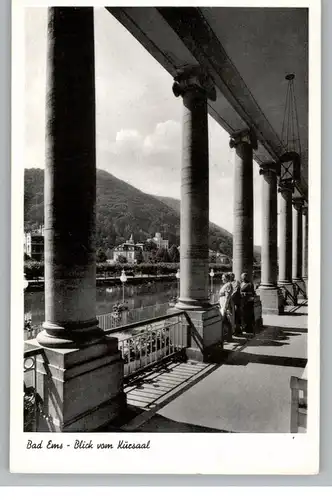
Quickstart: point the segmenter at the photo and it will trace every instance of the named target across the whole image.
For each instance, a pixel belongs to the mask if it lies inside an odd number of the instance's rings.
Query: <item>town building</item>
[[[216,263],[226,265],[232,265],[232,259],[228,256],[225,254],[217,253],[216,256]]]
[[[44,227],[40,226],[38,230],[31,232],[26,232],[24,236],[24,253],[29,256],[32,260],[40,261],[44,259]]]
[[[126,258],[127,263],[133,264],[137,263],[137,262],[142,254],[142,249],[143,251],[144,244],[141,243],[135,244],[134,239],[132,234],[129,239],[124,243],[114,248],[113,255],[113,260],[118,261],[120,256]]]
[[[169,249],[169,240],[167,239],[163,239],[161,235],[158,231],[152,239],[153,242],[155,242],[159,250],[160,249]]]

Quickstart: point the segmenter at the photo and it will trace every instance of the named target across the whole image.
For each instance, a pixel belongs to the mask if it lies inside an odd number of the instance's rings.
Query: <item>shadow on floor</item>
[[[297,332],[300,334],[309,332],[308,331],[308,329],[303,327],[282,327],[282,331],[288,335],[294,334],[293,333],[293,332]]]
[[[284,316],[308,316],[308,313],[298,312],[285,312],[281,315]]]
[[[112,426],[108,425],[106,427],[100,428],[97,432],[143,432],[160,433],[167,432],[172,433],[176,432],[181,433],[191,432],[198,433],[231,433],[229,431],[186,423],[176,421],[157,414],[154,414],[137,429],[124,430],[122,427],[143,413],[145,413],[145,411],[133,406],[128,405],[126,411],[117,420],[112,422]]]
[[[293,332],[297,329],[278,327],[280,326],[268,325],[264,325],[263,330],[259,332],[253,337],[249,337],[244,334],[235,334],[230,341],[225,343],[225,348],[227,351],[227,344],[232,343],[232,350],[237,349],[242,346],[250,345],[251,346],[268,346],[279,347],[289,345],[291,337],[299,336],[302,334]],[[306,331],[305,329],[302,330]]]
[[[228,433],[229,431],[222,430],[203,426],[187,423],[179,422],[163,416],[155,414],[152,418],[141,427],[137,432],[169,432],[173,433],[175,432],[184,433],[188,432],[201,433]]]
[[[230,354],[229,356],[224,362],[224,364],[231,365],[246,365],[250,363],[254,363],[270,365],[285,366],[300,368],[305,368],[307,363],[307,359],[301,358],[297,358],[281,356],[269,355],[258,354],[243,352],[236,352],[238,353]]]

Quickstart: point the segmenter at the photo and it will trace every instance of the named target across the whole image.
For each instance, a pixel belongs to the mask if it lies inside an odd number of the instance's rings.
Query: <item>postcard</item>
[[[12,190],[10,471],[15,473],[232,474],[318,474],[319,468],[320,312],[320,80],[320,2],[308,1],[229,1],[174,4],[105,5],[100,1],[75,1],[65,6],[59,1],[12,0]]]

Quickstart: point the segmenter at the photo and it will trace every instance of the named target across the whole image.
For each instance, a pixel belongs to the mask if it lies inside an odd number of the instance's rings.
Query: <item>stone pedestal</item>
[[[254,317],[255,329],[257,330],[261,328],[263,324],[262,313],[262,303],[260,298],[257,294],[254,298]]]
[[[126,400],[123,390],[123,363],[116,338],[105,338],[102,342],[79,349],[57,349],[45,348],[43,355],[37,357],[37,388],[42,401],[43,414],[48,416],[48,419],[40,418],[38,432],[90,432],[103,427],[117,417],[126,408]],[[38,346],[37,340],[28,341],[29,346]]]
[[[187,311],[191,324],[189,345],[186,351],[188,358],[203,361],[207,361],[215,353],[215,349],[218,348],[220,353],[222,346],[222,321],[220,312],[217,307],[213,307],[204,311]]]
[[[258,290],[259,295],[262,305],[262,314],[282,314],[284,310],[284,297],[282,291],[279,287],[260,286]]]

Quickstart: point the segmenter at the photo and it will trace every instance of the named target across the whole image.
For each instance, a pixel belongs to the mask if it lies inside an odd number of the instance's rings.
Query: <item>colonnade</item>
[[[95,108],[93,8],[50,8],[48,24],[47,115],[45,185],[45,316],[44,331],[38,335],[37,342],[45,347],[45,358],[54,371],[53,383],[61,396],[58,403],[55,397],[54,420],[57,429],[74,431],[101,426],[125,406],[122,384],[123,372],[116,339],[106,339],[96,320],[95,231],[96,185]],[[209,168],[207,102],[216,98],[215,88],[208,75],[199,67],[185,69],[176,75],[172,91],[183,99],[183,140],[181,178],[181,208],[180,295],[177,308],[187,311],[196,330],[196,344],[191,345],[193,353],[202,352],[217,344],[220,339],[221,323],[220,312],[209,303],[208,291],[209,253]],[[290,189],[282,185],[279,221],[281,228],[279,263],[279,281],[277,275],[277,168],[274,163],[261,165],[263,184],[263,208],[262,271],[261,297],[263,309],[278,312],[278,284],[288,285],[305,277],[307,266],[307,216],[301,203],[296,204],[293,277],[292,272],[292,194]],[[230,145],[235,151],[234,176],[234,218],[233,267],[237,280],[245,270],[251,280],[253,267],[253,151],[258,145],[253,131],[246,130],[232,135]],[[98,383],[98,391],[93,390]]]
[[[206,309],[212,306],[208,302],[208,221],[209,199],[208,192],[209,174],[207,114],[207,99],[214,99],[213,84],[200,68],[194,67],[181,72],[176,76],[173,88],[175,95],[183,97],[183,142],[181,180],[181,265],[180,296],[177,307],[185,310]],[[295,286],[305,294],[304,279],[307,274],[307,257],[308,245],[307,216],[302,221],[302,213],[304,209],[304,200],[293,197],[293,181],[277,182],[280,177],[280,164],[272,162],[259,165],[262,178],[262,237],[261,260],[261,282],[259,290],[263,313],[276,314],[282,313],[285,295],[296,296]],[[254,249],[253,240],[254,228],[253,205],[253,152],[257,147],[257,141],[253,130],[247,129],[231,135],[230,147],[235,149],[234,177],[233,273],[238,281],[244,271],[252,280]],[[280,228],[279,253],[278,259],[278,218]],[[278,214],[278,191],[280,195],[279,218]],[[294,205],[294,216],[292,211]]]

